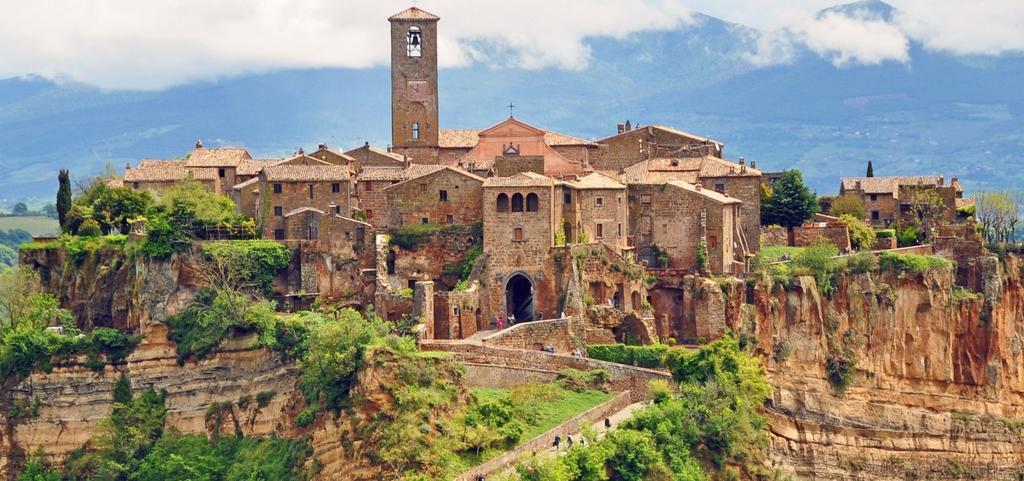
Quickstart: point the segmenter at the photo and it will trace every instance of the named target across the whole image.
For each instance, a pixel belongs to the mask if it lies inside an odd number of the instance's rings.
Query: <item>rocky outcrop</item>
[[[800,278],[787,288],[780,284],[748,286],[739,281],[724,282],[723,296],[712,296],[707,314],[714,317],[718,302],[725,298],[725,323],[754,346],[763,359],[776,390],[768,405],[771,435],[770,455],[775,466],[799,479],[829,480],[980,479],[1017,480],[1024,462],[1024,352],[1024,294],[1020,261],[1012,257],[1005,260],[985,259],[984,295],[954,295],[953,272],[939,270],[922,274],[889,272],[839,275],[837,290],[829,296],[820,293],[812,277]],[[830,359],[854,364],[849,385],[841,394],[828,379],[842,376],[842,369],[829,369]]]

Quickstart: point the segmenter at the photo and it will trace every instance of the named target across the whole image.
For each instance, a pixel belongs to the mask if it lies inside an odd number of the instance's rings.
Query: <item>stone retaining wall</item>
[[[495,472],[499,472],[515,464],[518,459],[528,453],[544,451],[551,447],[555,436],[565,437],[578,433],[586,426],[591,425],[624,409],[632,403],[630,392],[621,392],[617,396],[574,417],[562,424],[501,455],[467,471],[457,478],[456,481],[475,481],[476,477],[480,475],[488,476]]]
[[[482,340],[485,344],[516,349],[539,351],[543,347],[548,346],[553,347],[559,352],[570,352],[573,348],[570,335],[568,318],[521,323],[488,336]]]
[[[603,369],[609,373],[611,391],[630,391],[634,402],[643,401],[648,394],[648,382],[655,379],[672,382],[671,375],[667,372],[630,366],[587,358],[533,351],[528,351],[460,342],[432,340],[423,340],[419,346],[423,350],[445,351],[451,353],[456,361],[465,364],[475,364],[511,368],[506,373],[520,375],[517,370],[526,369],[555,372],[570,368],[580,370]],[[501,371],[494,370],[494,375],[503,375]]]
[[[496,388],[509,388],[532,382],[538,382],[545,383],[554,381],[557,377],[558,372],[549,370],[526,368],[521,368],[464,362],[465,371],[464,382],[469,387]]]

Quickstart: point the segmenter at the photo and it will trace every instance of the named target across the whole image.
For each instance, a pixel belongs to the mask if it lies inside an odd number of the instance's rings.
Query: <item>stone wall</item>
[[[564,353],[572,351],[574,347],[570,334],[568,318],[557,319],[520,323],[486,337],[481,341],[488,345],[508,348],[540,351],[542,347],[554,347],[556,351]]]
[[[481,178],[453,168],[447,168],[399,183],[386,188],[388,224],[392,229],[405,225],[420,224],[459,225],[470,225],[478,223],[482,218],[481,210],[482,194],[481,186],[483,182]]]
[[[740,175],[717,177],[702,177],[700,181],[703,187],[709,189],[715,189],[717,184],[724,184],[726,194],[730,197],[738,199],[742,202],[738,222],[744,234],[748,247],[752,253],[756,253],[759,249],[761,225],[761,175],[744,175],[745,167],[740,167]]]
[[[769,246],[789,246],[789,235],[788,231],[785,227],[777,226],[763,227],[761,232],[763,244]]]
[[[820,238],[826,239],[839,248],[840,252],[851,252],[851,242],[848,229],[845,224],[837,223],[833,224],[817,225],[819,224],[801,226],[792,228],[793,236],[793,241],[792,245],[796,247],[805,247],[811,245]]]
[[[580,370],[605,369],[611,377],[610,387],[611,391],[630,391],[634,403],[645,399],[648,393],[648,381],[657,379],[672,382],[671,374],[665,372],[629,366],[592,359],[561,354],[552,354],[539,351],[530,351],[458,342],[431,340],[422,340],[419,347],[424,350],[450,352],[455,360],[461,363],[482,364],[520,369],[534,369],[555,372],[568,368]]]

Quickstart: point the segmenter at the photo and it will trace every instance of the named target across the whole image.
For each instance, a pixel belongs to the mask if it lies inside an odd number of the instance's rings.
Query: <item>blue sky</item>
[[[0,0],[0,78],[30,75],[81,82],[106,88],[158,89],[198,80],[278,69],[332,67],[363,68],[387,64],[387,16],[411,5],[408,1],[322,0],[51,0],[24,1]],[[757,66],[789,62],[795,47],[805,46],[839,66],[909,61],[908,46],[915,41],[928,48],[963,55],[993,55],[1024,51],[1024,8],[1019,0],[892,0],[899,12],[893,19],[882,19],[865,10],[819,16],[815,13],[836,3],[817,0],[520,0],[420,0],[418,6],[441,16],[441,66],[455,67],[477,61],[503,67],[585,69],[591,55],[585,39],[596,36],[622,37],[643,30],[685,28],[692,23],[697,11],[760,29],[748,59]],[[478,49],[481,42],[499,48]]]

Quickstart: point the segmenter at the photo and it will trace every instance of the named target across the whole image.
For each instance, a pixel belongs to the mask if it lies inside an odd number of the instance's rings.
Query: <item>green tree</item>
[[[28,209],[27,205],[23,202],[19,202],[14,205],[12,212],[14,216],[23,216],[28,214]]]
[[[851,215],[859,219],[864,219],[866,215],[866,208],[864,202],[859,196],[851,195],[842,195],[833,199],[829,214],[836,217],[841,217],[844,215]]]
[[[636,481],[667,480],[671,479],[668,468],[664,463],[663,459],[650,434],[630,429],[618,429],[608,434],[603,444],[607,444],[609,455],[606,463],[613,476],[609,478],[614,481]]]
[[[58,180],[59,184],[56,201],[56,207],[58,219],[61,229],[66,232],[67,218],[69,212],[72,206],[72,198],[70,176],[68,169],[60,169],[58,176]]]
[[[871,160],[868,160],[868,162],[866,172],[866,177],[874,177],[874,173],[873,164]]]
[[[42,294],[42,288],[37,274],[32,269],[24,268],[19,266],[0,272],[0,329],[17,325],[19,321],[27,319],[34,307],[32,296]]]
[[[18,254],[15,250],[8,246],[0,243],[0,269],[4,266],[10,267],[16,265],[18,261]]]
[[[813,216],[819,209],[816,197],[803,183],[800,171],[791,169],[784,172],[782,176],[774,183],[769,200],[762,205],[761,218],[762,225],[780,225],[786,227],[793,227],[798,226]]]
[[[127,233],[130,227],[129,220],[142,216],[154,201],[149,192],[126,188],[111,188],[102,190],[93,203],[93,218],[98,221],[104,233],[110,233],[113,228],[117,228],[122,233]]]
[[[848,229],[853,247],[857,250],[868,250],[872,248],[874,244],[877,235],[874,229],[860,218],[850,214],[843,214],[840,218],[840,222],[846,225]]]
[[[40,212],[44,215],[51,218],[57,218],[57,212],[55,204],[50,203],[45,205],[41,208]]]

